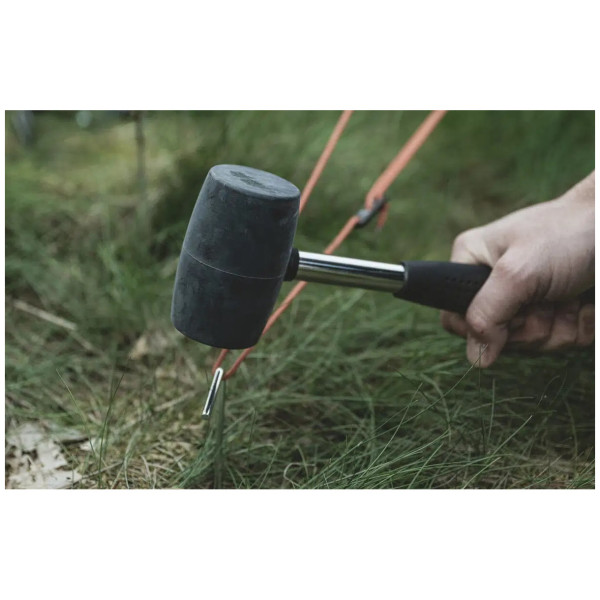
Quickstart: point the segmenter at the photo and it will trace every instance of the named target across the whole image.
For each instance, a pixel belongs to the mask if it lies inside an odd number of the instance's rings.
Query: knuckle
[[[495,275],[507,285],[525,295],[529,294],[535,286],[535,279],[527,260],[518,260],[513,256],[509,257],[502,257],[494,266]]]
[[[453,243],[452,250],[453,253],[462,251],[470,247],[473,239],[476,235],[476,229],[471,229],[463,232],[458,235],[455,239]]]
[[[494,268],[497,276],[508,282],[513,286],[523,286],[529,283],[530,279],[530,273],[526,261],[517,261],[514,257],[506,258],[502,257],[496,264]]]

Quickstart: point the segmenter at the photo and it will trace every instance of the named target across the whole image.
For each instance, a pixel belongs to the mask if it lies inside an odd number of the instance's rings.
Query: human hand
[[[586,346],[594,342],[594,305],[582,305],[577,296],[593,285],[595,256],[594,216],[595,172],[558,198],[517,211],[487,225],[463,232],[455,240],[450,261],[462,263],[485,264],[493,268],[490,276],[473,300],[465,316],[447,312],[441,314],[442,324],[448,331],[467,338],[467,357],[475,366],[488,367],[495,361],[507,343],[548,351],[574,345]]]

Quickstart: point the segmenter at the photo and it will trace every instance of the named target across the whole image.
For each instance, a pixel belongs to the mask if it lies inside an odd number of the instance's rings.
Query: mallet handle
[[[391,264],[293,250],[285,280],[292,279],[391,292],[398,298],[436,308],[464,314],[473,298],[487,278],[490,272],[489,267],[481,265],[470,265],[447,262],[409,261],[398,264]]]

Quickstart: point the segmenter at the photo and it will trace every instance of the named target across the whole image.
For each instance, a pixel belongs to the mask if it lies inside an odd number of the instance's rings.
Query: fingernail
[[[488,366],[489,360],[489,354],[487,350],[487,345],[481,343],[471,336],[468,336],[467,341],[467,357],[470,363],[476,367],[484,368]]]

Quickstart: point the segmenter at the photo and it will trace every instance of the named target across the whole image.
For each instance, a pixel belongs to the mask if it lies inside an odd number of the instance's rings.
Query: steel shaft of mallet
[[[298,267],[295,279],[303,281],[338,285],[379,291],[398,292],[403,286],[405,279],[405,267],[401,264],[392,264],[299,251],[298,256]]]

